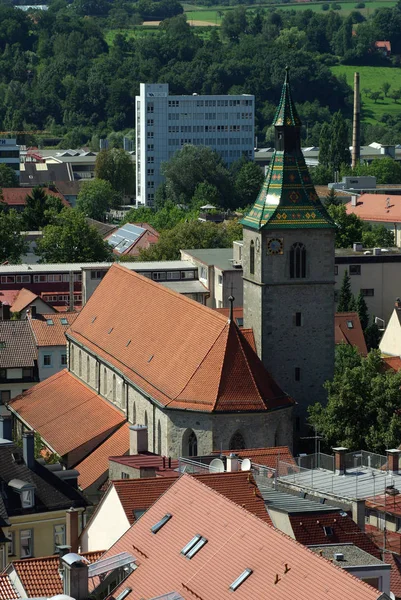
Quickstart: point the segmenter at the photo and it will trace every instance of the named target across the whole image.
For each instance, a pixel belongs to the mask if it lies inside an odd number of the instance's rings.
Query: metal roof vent
[[[342,553],[336,552],[338,553],[334,553],[334,560],[339,561],[344,561],[344,554]]]

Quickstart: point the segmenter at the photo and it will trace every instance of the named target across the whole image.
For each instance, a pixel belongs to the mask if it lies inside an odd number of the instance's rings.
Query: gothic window
[[[144,416],[144,424],[147,428],[148,426],[148,418],[147,411],[145,411]]]
[[[113,374],[113,381],[112,386],[113,384],[112,393],[112,399],[114,403],[116,400],[116,376],[117,375]]]
[[[255,268],[255,245],[253,239],[250,244],[250,274],[254,274]]]
[[[292,245],[290,251],[290,278],[306,278],[306,249],[303,244],[298,242]]]
[[[241,450],[246,448],[245,442],[243,437],[241,433],[238,431],[236,431],[231,438],[229,445],[229,449],[232,450]]]
[[[161,429],[161,424],[159,419],[158,424],[158,434],[157,432],[158,440],[158,449],[157,451],[160,456],[161,454],[161,448],[162,444],[161,437],[162,436]]]
[[[79,373],[78,373],[81,378],[82,375],[82,353],[80,349],[79,354]]]
[[[182,443],[183,456],[188,456],[190,457],[197,456],[198,452],[197,443],[197,438],[195,434],[192,429],[187,429],[183,436],[183,445]]]
[[[134,425],[137,424],[136,421],[136,404],[137,403],[133,402],[133,408],[132,421]]]
[[[87,380],[89,383],[90,379],[90,359],[88,354],[87,356],[87,361],[86,370]]]
[[[75,348],[73,344],[70,345],[71,351],[71,356],[70,365],[71,371],[74,371],[75,367]]]

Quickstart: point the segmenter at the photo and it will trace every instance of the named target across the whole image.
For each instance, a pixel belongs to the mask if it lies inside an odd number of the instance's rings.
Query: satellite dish
[[[209,466],[209,470],[210,472],[221,473],[225,471],[225,468],[224,463],[221,459],[217,458],[212,460]]]
[[[246,471],[251,470],[252,464],[250,459],[246,458],[242,461],[241,465],[241,469],[242,471]]]

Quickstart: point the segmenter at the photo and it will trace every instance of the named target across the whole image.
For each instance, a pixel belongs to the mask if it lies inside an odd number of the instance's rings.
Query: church
[[[317,196],[309,176],[300,147],[300,121],[291,97],[287,73],[280,103],[275,119],[276,149],[265,182],[253,208],[244,219],[244,329],[239,330],[231,314],[227,317],[117,264],[112,266],[67,332],[68,369],[44,381],[10,403],[10,409],[20,426],[38,431],[46,445],[63,458],[68,467],[73,467],[118,430],[126,429],[126,423],[147,425],[150,451],[173,457],[203,455],[219,449],[238,449],[284,445],[292,448],[294,416],[299,429],[309,403],[324,399],[323,382],[332,375],[334,355],[334,226]]]

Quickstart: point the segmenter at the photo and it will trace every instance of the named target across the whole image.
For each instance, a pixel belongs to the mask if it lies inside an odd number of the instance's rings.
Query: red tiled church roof
[[[208,412],[221,411],[266,411],[292,406],[293,402],[281,389],[267,372],[257,355],[234,323],[230,322],[220,314],[119,265],[113,265],[108,272],[68,332],[71,337],[115,366],[146,393],[166,407]],[[127,295],[135,299],[135,315],[127,301]]]

